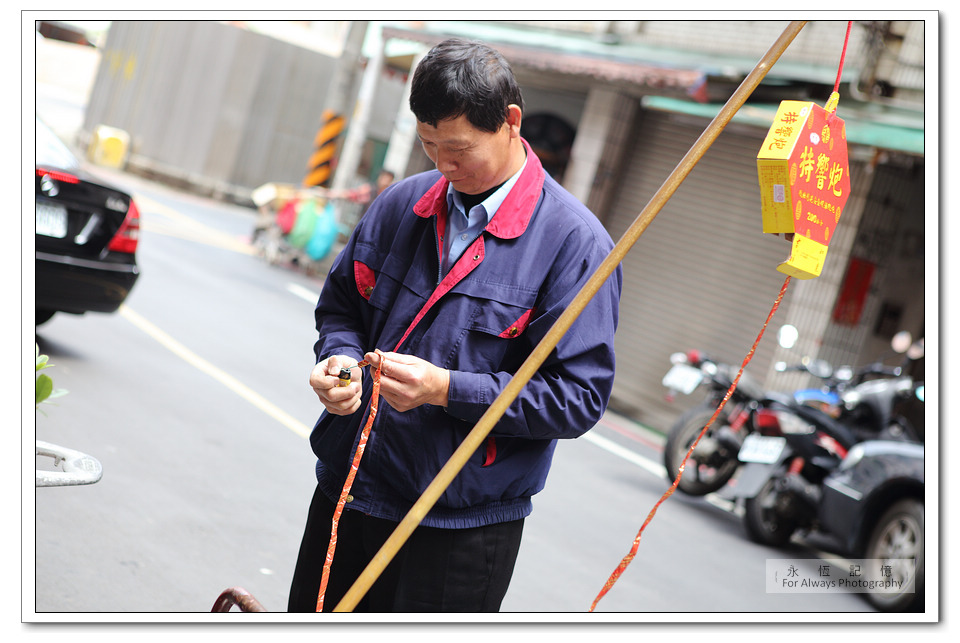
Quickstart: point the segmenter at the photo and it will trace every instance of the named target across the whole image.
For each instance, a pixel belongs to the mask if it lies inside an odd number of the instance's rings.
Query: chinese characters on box
[[[811,102],[782,101],[757,157],[764,233],[792,235],[791,256],[777,268],[786,274],[802,279],[815,278],[821,273],[830,241],[850,192],[849,166],[844,122],[834,112],[828,111]]]

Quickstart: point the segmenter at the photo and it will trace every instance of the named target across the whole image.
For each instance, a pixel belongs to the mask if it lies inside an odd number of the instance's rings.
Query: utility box
[[[104,125],[98,125],[95,129],[90,143],[88,147],[88,158],[95,164],[120,170],[125,165],[130,145],[130,136],[126,131]]]
[[[850,192],[849,168],[845,124],[836,114],[811,102],[797,101],[782,101],[757,157],[764,233],[792,235],[791,256],[776,269],[803,280],[819,276],[823,267],[828,246]],[[835,95],[831,100],[835,106]]]

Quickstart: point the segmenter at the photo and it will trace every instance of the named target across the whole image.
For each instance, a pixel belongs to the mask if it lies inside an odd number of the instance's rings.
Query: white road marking
[[[305,300],[312,304],[316,305],[319,298],[319,294],[297,284],[293,283],[289,283],[287,286],[287,290],[296,296]]]
[[[652,474],[661,478],[665,478],[666,472],[664,467],[618,444],[591,431],[586,433],[582,437],[603,449],[626,460],[643,468]]]
[[[592,431],[583,434],[582,438],[593,443],[597,446],[642,468],[656,477],[663,480],[667,480],[667,473],[665,467]],[[735,503],[711,493],[703,496],[704,500],[725,511],[736,514],[738,513]]]

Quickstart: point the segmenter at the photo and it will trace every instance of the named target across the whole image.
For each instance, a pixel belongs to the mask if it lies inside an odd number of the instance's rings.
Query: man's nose
[[[436,160],[434,161],[437,168],[441,173],[445,173],[456,170],[457,164],[455,160],[451,154],[438,151]]]

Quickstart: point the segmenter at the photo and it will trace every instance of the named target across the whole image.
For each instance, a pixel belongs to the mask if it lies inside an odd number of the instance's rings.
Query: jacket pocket
[[[372,308],[381,312],[390,313],[396,307],[396,299],[402,285],[383,269],[371,267],[368,263],[358,260],[354,260],[354,269],[355,286],[358,293]]]
[[[471,313],[470,329],[476,331],[502,339],[511,339],[521,336],[527,328],[535,312],[536,309],[508,303],[500,299],[487,298],[483,299],[476,298],[471,301],[474,309]]]
[[[522,334],[526,329],[535,310],[532,308],[525,311],[522,315],[499,334],[499,337],[504,338],[513,338]]]
[[[354,261],[354,273],[356,286],[359,293],[365,299],[369,301],[374,289],[376,285],[376,275],[373,269],[361,261]]]
[[[484,460],[482,466],[487,467],[493,464],[496,459],[497,451],[497,446],[495,436],[487,436]]]

